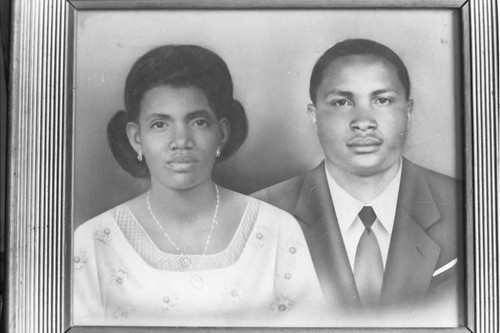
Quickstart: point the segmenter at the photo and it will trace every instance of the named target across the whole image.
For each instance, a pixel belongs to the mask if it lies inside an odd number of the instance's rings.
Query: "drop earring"
[[[137,159],[139,162],[142,162],[143,158],[141,153],[140,155],[138,152]]]
[[[218,147],[216,153],[216,157],[220,157],[221,153],[221,149],[222,148]]]

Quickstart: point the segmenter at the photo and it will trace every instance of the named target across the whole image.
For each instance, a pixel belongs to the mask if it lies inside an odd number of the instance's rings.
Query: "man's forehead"
[[[320,89],[327,90],[349,91],[366,89],[372,92],[376,90],[391,90],[398,91],[403,88],[402,83],[398,76],[395,68],[389,63],[382,60],[366,58],[350,59],[340,59],[331,63],[325,71],[320,85]]]
[[[390,62],[383,58],[379,56],[368,54],[363,54],[361,55],[354,55],[342,56],[335,59],[326,67],[323,76],[327,75],[331,75],[343,72],[347,70],[351,71],[353,70],[362,69],[366,67],[378,66],[396,72],[395,66]]]

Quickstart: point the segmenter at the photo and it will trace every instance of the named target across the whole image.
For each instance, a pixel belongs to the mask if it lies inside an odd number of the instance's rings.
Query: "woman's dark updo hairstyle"
[[[317,91],[323,79],[324,72],[333,61],[341,57],[356,55],[372,55],[383,59],[392,64],[395,68],[398,76],[405,90],[406,96],[408,99],[410,95],[410,78],[406,66],[396,53],[386,46],[371,40],[363,39],[348,39],[334,45],[329,49],[319,58],[314,67],[311,75],[309,92],[311,100],[315,105]]]
[[[248,128],[247,121],[243,107],[237,100],[233,99],[233,85],[230,73],[226,64],[218,55],[211,51],[195,45],[167,45],[151,50],[136,61],[128,75],[124,92],[125,106],[125,111],[118,111],[112,118],[108,124],[107,131],[109,144],[114,156],[124,170],[136,177],[145,178],[149,177],[149,172],[146,163],[137,160],[137,154],[130,144],[126,132],[127,122],[138,122],[141,101],[146,93],[151,89],[162,86],[171,86],[176,88],[195,87],[201,90],[205,95],[211,108],[215,113],[218,119],[226,118],[230,125],[230,135],[217,160],[221,161],[232,155],[241,145],[247,136]]]

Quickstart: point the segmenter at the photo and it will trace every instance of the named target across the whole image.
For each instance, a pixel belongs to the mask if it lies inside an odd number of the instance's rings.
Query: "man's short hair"
[[[314,67],[311,75],[309,92],[311,100],[315,105],[316,101],[316,96],[318,88],[322,81],[324,73],[327,68],[332,62],[341,57],[356,55],[372,55],[386,60],[394,65],[398,76],[405,90],[407,99],[410,95],[410,78],[406,67],[402,60],[396,53],[386,46],[371,40],[365,39],[348,39],[334,45],[330,48],[319,58]]]

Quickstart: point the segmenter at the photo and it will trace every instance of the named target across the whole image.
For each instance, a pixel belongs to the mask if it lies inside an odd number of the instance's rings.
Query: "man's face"
[[[368,55],[354,55],[339,58],[332,62],[325,70],[322,81],[317,90],[315,105],[308,105],[309,113],[315,126],[328,163],[331,167],[345,173],[363,177],[369,177],[383,173],[399,163],[409,126],[410,115],[413,104],[409,99],[393,65],[381,58]]]

